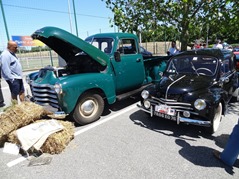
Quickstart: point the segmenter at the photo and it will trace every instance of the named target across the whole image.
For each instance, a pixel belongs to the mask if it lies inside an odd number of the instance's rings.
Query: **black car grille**
[[[192,111],[192,113],[194,109],[193,108],[191,104],[189,103],[178,102],[178,101],[174,99],[170,99],[160,98],[153,97],[148,100],[152,103],[150,104],[157,105],[163,105],[161,104],[166,105],[171,107],[171,108],[176,110],[177,111]]]
[[[163,93],[159,93],[157,94],[160,99],[172,99],[176,101],[180,100],[180,97],[183,95],[179,94],[168,94],[167,96]]]
[[[53,86],[51,85],[44,85],[32,84],[32,94],[34,98],[35,102],[36,103],[43,106],[49,105],[55,108],[59,109],[60,107],[59,108],[57,93],[55,91]]]

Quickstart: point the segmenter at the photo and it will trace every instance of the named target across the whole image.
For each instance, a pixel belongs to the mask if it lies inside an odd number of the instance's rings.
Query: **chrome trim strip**
[[[56,93],[55,90],[45,89],[47,88],[43,89],[33,88],[32,90],[35,92],[43,92],[52,93]]]
[[[42,98],[34,97],[34,100],[37,101],[48,102],[48,101],[52,103],[58,104],[58,101],[53,99],[46,98]]]
[[[193,119],[181,117],[179,117],[179,121],[185,123],[196,125],[201,126],[210,127],[211,126],[211,122],[209,121],[204,121],[197,119]]]
[[[175,83],[179,81],[187,75],[185,75],[183,76],[178,79],[174,81],[169,85],[168,86],[166,92],[165,98],[167,99],[168,91],[171,86]]]
[[[153,99],[155,100],[148,99],[150,102],[154,103],[158,103],[170,105],[181,105],[189,107],[191,107],[191,104],[189,103],[185,103],[174,101],[175,102],[170,102],[157,100]]]
[[[47,88],[45,87],[49,88],[54,89],[54,86],[53,85],[45,84],[38,84],[33,82],[32,85],[34,87]]]
[[[33,92],[33,96],[38,97],[48,97],[52,98],[57,99],[57,96],[54,94],[49,94],[45,93],[41,94],[42,93],[37,93]]]

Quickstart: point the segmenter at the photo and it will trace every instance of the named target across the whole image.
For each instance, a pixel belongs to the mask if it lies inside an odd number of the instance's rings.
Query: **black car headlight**
[[[198,110],[202,110],[206,108],[206,104],[205,100],[201,99],[197,99],[194,103],[194,107]]]
[[[149,109],[151,106],[151,104],[148,100],[144,100],[143,104],[146,109]]]
[[[149,91],[145,90],[144,89],[141,93],[141,97],[144,99],[147,99],[149,96]]]

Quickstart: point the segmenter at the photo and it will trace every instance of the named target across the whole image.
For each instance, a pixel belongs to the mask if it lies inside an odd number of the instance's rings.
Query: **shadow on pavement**
[[[154,131],[167,136],[171,136],[176,137],[182,139],[192,140],[196,140],[196,138],[200,138],[203,137],[209,139],[214,139],[214,138],[211,134],[207,133],[206,129],[202,127],[198,126],[183,124],[185,123],[181,123],[177,126],[176,121],[172,121],[165,119],[164,119],[157,117],[151,117],[146,113],[142,111],[138,111],[130,115],[130,118],[134,123],[135,124],[140,126]],[[191,136],[191,139],[187,138]]]
[[[139,96],[134,96],[126,99],[120,100],[122,101],[117,101],[113,104],[109,105],[107,104],[105,107],[105,109],[102,115],[102,116],[106,116],[110,114],[112,110],[113,111],[115,112],[127,107],[128,106],[129,106],[139,101],[140,97],[139,99]]]
[[[229,103],[228,108],[228,114],[234,114],[239,115],[239,107],[238,109],[239,102],[235,102],[233,103]]]
[[[178,151],[181,156],[195,165],[206,167],[217,167],[224,168],[228,174],[233,175],[234,173],[233,168],[226,165],[217,159],[213,155],[213,149],[206,146],[194,146],[190,145],[187,141],[195,141],[202,137],[207,139],[214,140],[216,145],[223,149],[226,144],[227,140],[229,136],[228,134],[223,134],[219,136],[214,136],[206,132],[204,127],[182,124],[177,125],[175,121],[171,121],[157,117],[151,117],[146,113],[142,111],[138,111],[130,115],[130,119],[137,125],[167,136],[175,137],[175,143],[183,148]],[[235,167],[239,168],[239,160],[237,160],[234,166]]]
[[[176,139],[175,142],[178,145],[182,147],[179,151],[179,154],[187,160],[194,164],[195,165],[207,167],[217,167],[224,168],[227,173],[231,175],[233,175],[234,174],[233,167],[228,166],[223,163],[213,156],[213,149],[205,146],[192,146],[184,140],[178,139]],[[239,160],[237,160],[234,166],[238,168],[239,167],[238,162],[239,164]]]

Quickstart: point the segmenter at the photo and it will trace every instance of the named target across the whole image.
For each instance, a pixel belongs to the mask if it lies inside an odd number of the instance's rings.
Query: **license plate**
[[[170,120],[176,121],[177,120],[177,116],[168,115],[166,114],[160,113],[156,111],[154,111],[154,115],[156,116]]]
[[[173,110],[170,106],[164,105],[156,105],[155,107],[155,111],[159,113],[168,115],[173,116],[175,116],[175,112],[176,113],[174,108]]]

